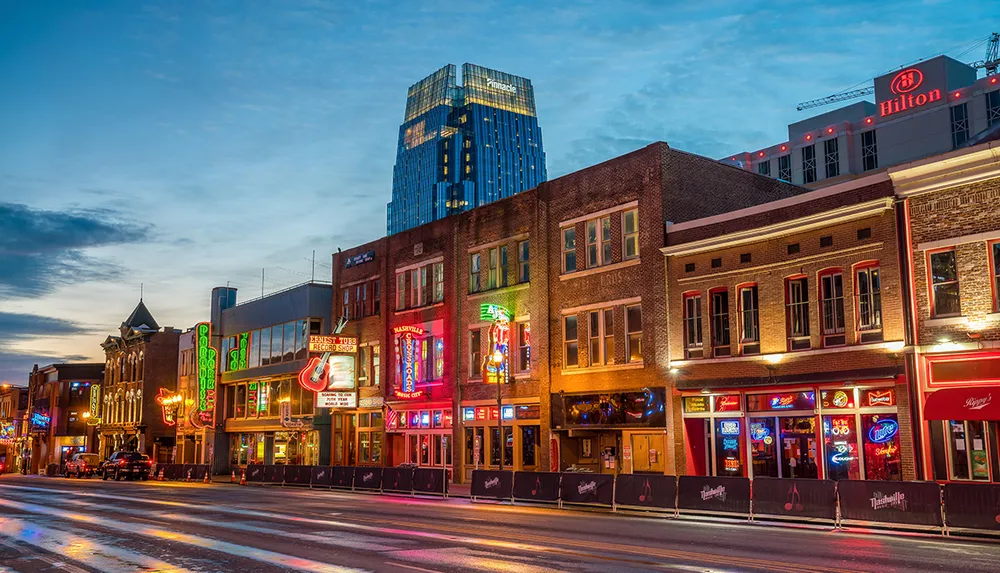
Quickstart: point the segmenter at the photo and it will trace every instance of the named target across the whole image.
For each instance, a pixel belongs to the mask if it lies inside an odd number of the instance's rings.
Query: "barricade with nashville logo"
[[[263,483],[277,483],[279,484],[283,482],[285,465],[264,465],[264,470]]]
[[[258,464],[252,464],[247,466],[245,472],[247,483],[264,483],[265,466]]]
[[[573,504],[582,504],[612,506],[614,501],[615,476],[608,474],[585,473],[579,472],[560,473],[560,498],[563,502]]]
[[[943,526],[941,495],[940,486],[934,482],[870,481],[860,480],[839,480],[837,485],[841,522],[849,521],[869,523],[873,522],[890,523],[911,526],[921,526],[934,528]]]
[[[514,472],[512,499],[525,501],[548,502],[559,502],[560,474],[555,472]]]
[[[355,472],[356,468],[352,466],[335,466],[333,469],[333,478],[332,487],[336,488],[349,489],[353,488]]]
[[[293,465],[284,466],[283,479],[283,484],[288,485],[310,485],[311,477],[311,466]]]
[[[353,486],[354,490],[381,490],[382,486],[382,482],[383,468],[379,467],[355,467]]]
[[[794,519],[819,519],[837,521],[836,505],[836,482],[829,480],[807,479],[785,479],[766,477],[759,477],[752,480],[752,507],[753,515]]]
[[[615,490],[615,505],[619,507],[676,512],[677,479],[675,476],[630,474],[621,474],[616,477]]]
[[[750,479],[742,477],[724,477],[680,476],[678,487],[678,511],[684,511],[746,515],[749,519],[750,511]]]
[[[449,482],[448,477],[441,469],[431,468],[417,468],[413,470],[412,483],[412,491],[417,494],[430,494],[447,495]]]
[[[387,492],[412,494],[413,467],[387,467],[382,469],[382,491]]]
[[[474,470],[472,474],[472,480],[470,493],[473,500],[477,498],[503,500],[510,501],[512,497],[512,492],[514,477],[514,471],[482,470]]]
[[[1000,532],[1000,485],[994,484],[949,483],[944,486],[945,519],[948,529],[970,529],[989,530]]]
[[[327,466],[312,466],[310,469],[310,487],[331,487],[333,483],[333,467]]]

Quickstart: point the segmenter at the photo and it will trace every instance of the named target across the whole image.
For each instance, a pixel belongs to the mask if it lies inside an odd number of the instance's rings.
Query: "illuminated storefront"
[[[389,410],[386,420],[386,430],[392,443],[394,465],[408,464],[420,467],[452,467],[454,446],[452,443],[453,419],[450,403],[427,404],[419,409],[401,410]]]
[[[473,469],[498,469],[502,458],[504,468],[519,471],[536,471],[541,454],[540,421],[540,405],[536,402],[505,404],[499,410],[495,402],[464,402],[460,408],[463,443],[463,452],[466,480],[470,480]],[[502,437],[497,421],[502,410]]]
[[[896,408],[896,389],[892,386],[859,384],[855,386],[805,387],[789,387],[774,391],[749,390],[714,394],[684,395],[682,399],[688,466],[688,473],[697,475],[798,478],[902,480],[899,427]]]

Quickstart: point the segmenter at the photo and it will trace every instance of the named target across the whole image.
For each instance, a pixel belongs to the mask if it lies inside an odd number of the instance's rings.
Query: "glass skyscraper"
[[[387,232],[393,234],[533,188],[546,179],[545,156],[536,115],[533,88],[528,79],[466,63],[462,67],[462,85],[458,84],[455,65],[449,64],[409,87],[404,122],[400,127],[391,199],[388,205]]]

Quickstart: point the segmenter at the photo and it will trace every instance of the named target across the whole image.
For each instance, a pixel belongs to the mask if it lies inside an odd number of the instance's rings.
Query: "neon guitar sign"
[[[298,381],[303,388],[316,392],[323,391],[328,387],[331,369],[330,360],[332,352],[328,351],[317,357],[311,357],[304,368],[298,374]],[[341,316],[335,328],[334,334],[339,335],[347,325],[347,319]]]

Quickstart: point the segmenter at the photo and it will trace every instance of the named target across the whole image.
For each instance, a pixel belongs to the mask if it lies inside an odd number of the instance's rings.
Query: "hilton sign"
[[[923,84],[924,74],[916,68],[908,68],[895,75],[888,86],[895,97],[879,103],[879,116],[885,117],[905,111],[924,106],[942,99],[942,91],[936,88],[918,93],[914,93]]]

